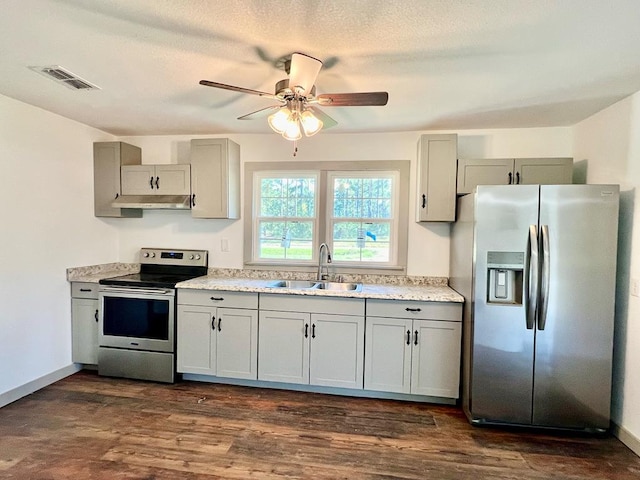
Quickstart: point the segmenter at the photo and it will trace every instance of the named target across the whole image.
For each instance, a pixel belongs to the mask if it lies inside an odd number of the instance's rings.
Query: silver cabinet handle
[[[540,292],[541,302],[541,306],[538,318],[538,330],[545,330],[548,309],[549,299],[550,267],[549,226],[547,225],[542,225],[541,228],[542,256],[542,274]]]
[[[530,225],[529,230],[529,236],[527,244],[527,260],[526,262],[527,270],[525,278],[526,283],[525,288],[525,295],[526,329],[534,329],[535,317],[537,308],[538,300],[539,270],[539,251],[537,225]]]

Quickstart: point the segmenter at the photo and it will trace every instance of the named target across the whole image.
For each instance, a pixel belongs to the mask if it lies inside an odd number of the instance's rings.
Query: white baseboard
[[[625,428],[618,425],[614,422],[612,422],[612,433],[623,443],[631,450],[637,455],[640,456],[640,439],[635,436]]]
[[[40,389],[45,387],[75,373],[81,369],[81,365],[77,364],[71,364],[67,366],[43,376],[16,388],[0,394],[0,408],[5,406]]]

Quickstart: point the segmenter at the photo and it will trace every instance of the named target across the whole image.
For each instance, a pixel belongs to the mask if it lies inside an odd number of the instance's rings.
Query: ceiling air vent
[[[90,83],[67,70],[57,65],[55,66],[48,66],[44,67],[34,66],[28,68],[47,77],[59,83],[64,85],[68,88],[75,90],[85,90],[100,89],[100,87]]]

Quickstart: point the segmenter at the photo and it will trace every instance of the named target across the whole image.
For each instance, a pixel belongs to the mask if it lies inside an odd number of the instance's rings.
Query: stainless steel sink
[[[316,285],[316,281],[294,280],[277,280],[268,285],[271,287],[279,288],[298,289],[305,289],[312,288]]]
[[[342,291],[362,291],[362,284],[357,283],[337,282],[318,282],[314,288],[327,290]]]
[[[277,280],[270,283],[268,286],[273,288],[294,289],[317,289],[337,291],[351,291],[360,292],[362,289],[362,284],[358,283],[338,282],[324,282],[300,280]]]

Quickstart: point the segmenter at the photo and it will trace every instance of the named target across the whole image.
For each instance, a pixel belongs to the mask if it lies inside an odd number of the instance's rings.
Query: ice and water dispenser
[[[487,304],[522,305],[523,279],[525,256],[524,252],[513,252],[489,251],[487,254],[487,277],[488,275]]]

